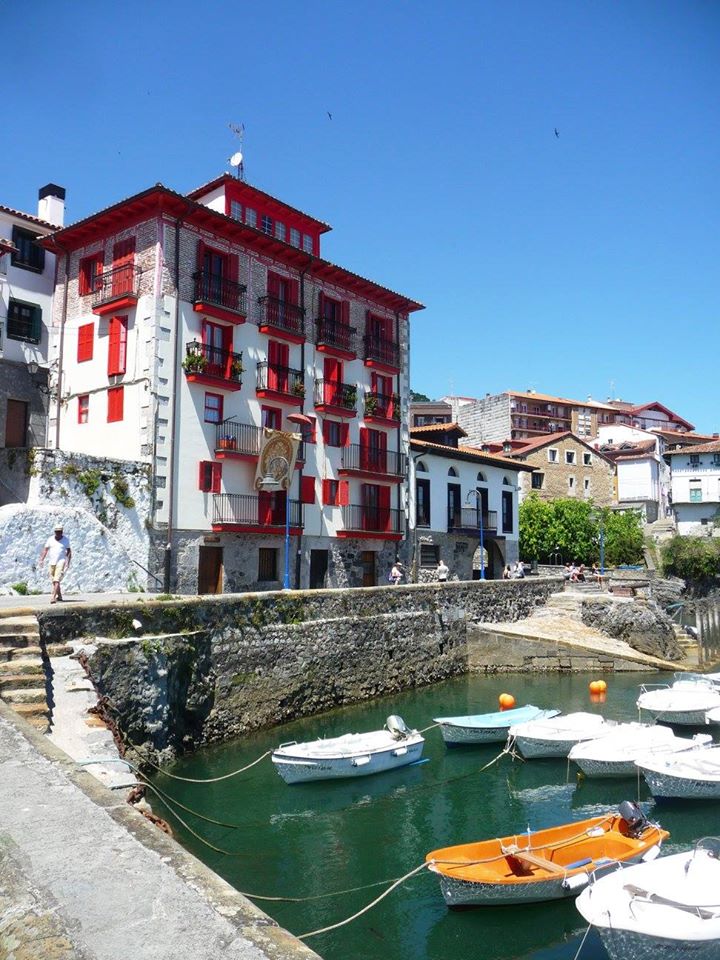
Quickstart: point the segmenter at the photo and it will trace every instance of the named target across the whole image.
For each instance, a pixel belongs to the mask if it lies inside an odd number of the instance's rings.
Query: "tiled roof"
[[[16,245],[10,239],[6,238],[0,237],[0,252],[4,254],[8,252],[15,253],[17,249]]]
[[[474,448],[468,447],[452,447],[423,440],[411,438],[410,443],[411,448],[421,451],[425,450],[430,453],[448,457],[452,459],[469,460],[518,471],[523,470],[532,472],[536,468],[522,464],[507,458],[482,452]]]
[[[46,229],[54,231],[58,229],[57,224],[52,224],[33,215],[20,211],[14,209],[4,205],[0,204],[0,212],[8,214],[17,218],[22,219]]]
[[[720,453],[720,438],[711,442],[702,444],[694,445],[666,451],[665,455],[669,456],[695,454],[708,453]]]
[[[658,401],[653,401],[644,404],[634,405],[630,412],[637,415],[648,409],[658,409],[662,411],[674,420],[686,425],[691,431],[695,426],[671,410]]]
[[[596,448],[592,447],[589,443],[571,431],[562,431],[529,441],[527,445],[512,451],[511,457],[525,457],[553,443],[564,439],[569,438],[583,446],[596,455],[613,464],[612,458]]]
[[[717,438],[711,435],[700,434],[695,432],[686,432],[662,428],[650,428],[649,432],[657,434],[668,440],[690,442],[694,443],[709,442]]]
[[[652,439],[641,441],[628,441],[619,443],[603,444],[596,449],[611,459],[616,460],[622,458],[626,459],[639,455],[646,456],[650,453],[654,452],[656,448],[656,441]]]
[[[454,432],[461,436],[467,436],[466,431],[456,423],[441,423],[429,424],[410,428],[410,434],[413,435],[416,433],[439,432],[447,433]]]
[[[573,406],[592,407],[609,410],[616,409],[608,404],[591,400],[583,401],[559,397],[552,395],[547,395],[535,392],[529,392],[508,390],[504,392],[510,396],[526,399],[543,401],[559,403]]]

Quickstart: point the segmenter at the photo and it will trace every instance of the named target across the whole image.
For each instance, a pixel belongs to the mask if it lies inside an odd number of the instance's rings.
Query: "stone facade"
[[[130,745],[141,751],[176,752],[204,743],[230,738],[249,730],[448,678],[467,671],[467,632],[469,623],[516,620],[526,616],[558,587],[558,581],[483,582],[284,593],[279,592],[108,607],[103,605],[44,610],[38,614],[42,642],[98,637],[118,638],[98,641],[88,667],[99,694],[107,697],[111,712]],[[136,637],[132,619],[141,621],[143,634]]]
[[[5,448],[5,433],[7,417],[7,400],[19,400],[28,404],[28,420],[25,447],[44,446],[46,438],[46,429],[48,406],[48,394],[40,391],[39,386],[47,388],[48,380],[48,372],[46,368],[39,368],[35,374],[31,375],[26,364],[10,361],[0,357],[0,448]],[[0,503],[13,502],[4,486],[2,473],[0,476]]]
[[[459,406],[457,412],[457,422],[467,432],[467,445],[479,445],[484,442],[491,441],[503,441],[511,437],[511,410],[509,394],[501,394],[493,396],[487,396]]]
[[[544,501],[568,497],[591,500],[598,506],[609,506],[616,503],[615,467],[613,463],[575,437],[565,436],[523,456],[522,462],[538,468],[532,477],[542,477],[542,487],[532,487],[531,474],[520,474],[521,496],[522,500],[532,493]],[[550,450],[558,451],[556,462],[550,462]],[[567,463],[567,455],[572,455],[574,463]],[[590,461],[588,465],[584,461],[586,456]]]

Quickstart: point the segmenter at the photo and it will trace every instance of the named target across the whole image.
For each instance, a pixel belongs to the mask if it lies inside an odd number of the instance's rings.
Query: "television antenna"
[[[239,142],[239,149],[227,160],[231,165],[236,168],[236,175],[239,180],[244,180],[244,159],[242,150],[245,130],[244,124],[240,124],[228,123],[228,127],[237,138]]]

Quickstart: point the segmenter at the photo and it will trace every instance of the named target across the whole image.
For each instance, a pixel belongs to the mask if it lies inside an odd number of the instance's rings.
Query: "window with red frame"
[[[330,420],[323,420],[323,438],[325,445],[333,447],[342,447],[348,444],[349,429],[348,424]]]
[[[316,443],[316,418],[308,416],[309,423],[303,422],[299,425],[300,432],[302,439],[305,443]]]
[[[126,372],[127,344],[127,334],[128,320],[127,316],[114,316],[110,318],[109,329],[108,356],[108,376],[121,375]]]
[[[341,506],[349,504],[349,482],[330,479],[326,479],[322,481],[322,499],[323,505]]]
[[[205,393],[204,410],[204,421],[208,423],[219,424],[223,421],[223,399],[222,395],[211,393]]]
[[[270,429],[280,430],[282,421],[282,412],[279,408],[275,408],[266,406],[261,406],[261,425]]]
[[[199,466],[199,489],[203,492],[219,493],[221,488],[222,468],[222,464],[211,461],[200,461]]]
[[[108,405],[107,412],[107,422],[115,422],[123,420],[124,412],[124,387],[109,388],[107,392]]]
[[[89,412],[89,395],[78,395],[78,424],[84,424],[88,422]]]
[[[86,257],[80,260],[78,277],[79,291],[79,295],[83,296],[88,295],[94,291],[96,287],[96,281],[101,276],[103,267],[103,255],[101,251],[97,253]]]
[[[82,362],[92,360],[93,356],[94,340],[94,323],[89,323],[80,326],[78,329],[78,339],[77,362]]]
[[[302,504],[313,504],[315,501],[315,478],[311,476],[303,476],[301,480],[300,499]]]

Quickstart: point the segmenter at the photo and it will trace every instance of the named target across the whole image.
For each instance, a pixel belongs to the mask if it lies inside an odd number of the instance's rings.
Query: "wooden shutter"
[[[258,521],[261,526],[267,526],[271,524],[272,510],[272,496],[270,492],[266,491],[260,491],[258,498]]]
[[[340,426],[340,445],[344,447],[349,445],[349,423],[342,423]]]
[[[342,365],[340,361],[334,358],[328,357],[324,359],[323,394],[323,402],[330,405],[334,404],[337,400],[342,373]]]
[[[369,445],[370,437],[370,433],[367,428],[361,427],[359,431],[360,448],[359,453],[359,468],[362,470],[369,470],[371,461]]]
[[[377,528],[382,531],[389,531],[390,523],[390,499],[391,491],[390,487],[380,486],[378,489],[378,495]]]
[[[94,333],[94,323],[88,323],[80,326],[78,330],[78,341],[77,362],[83,362],[93,359]]]
[[[345,480],[339,482],[338,489],[338,496],[337,501],[339,506],[345,506],[349,505],[349,481]]]
[[[108,376],[125,374],[126,368],[127,342],[127,316],[119,317],[114,316],[110,318],[109,331],[108,362]]]
[[[315,478],[311,476],[303,476],[301,479],[301,492],[300,499],[303,504],[313,504],[315,501]]]
[[[210,489],[212,493],[220,493],[221,489],[222,469],[222,464],[213,462],[211,462],[211,484]]]
[[[267,292],[268,296],[278,299],[280,294],[280,284],[281,278],[276,274],[269,271],[267,277]]]
[[[116,243],[113,248],[113,255],[112,294],[116,296],[133,291],[133,271],[135,251],[135,238],[133,237]]]
[[[350,301],[342,301],[340,307],[340,322],[344,325],[349,327],[350,321]]]
[[[109,388],[107,392],[108,400],[108,406],[107,421],[110,422],[122,421],[124,414],[124,387]]]
[[[299,305],[299,281],[296,279],[289,279],[288,284],[288,299],[291,304],[297,306]]]
[[[388,469],[387,444],[388,437],[384,431],[374,431],[375,435],[376,445],[374,453],[374,465],[378,472],[383,473],[387,473]]]

